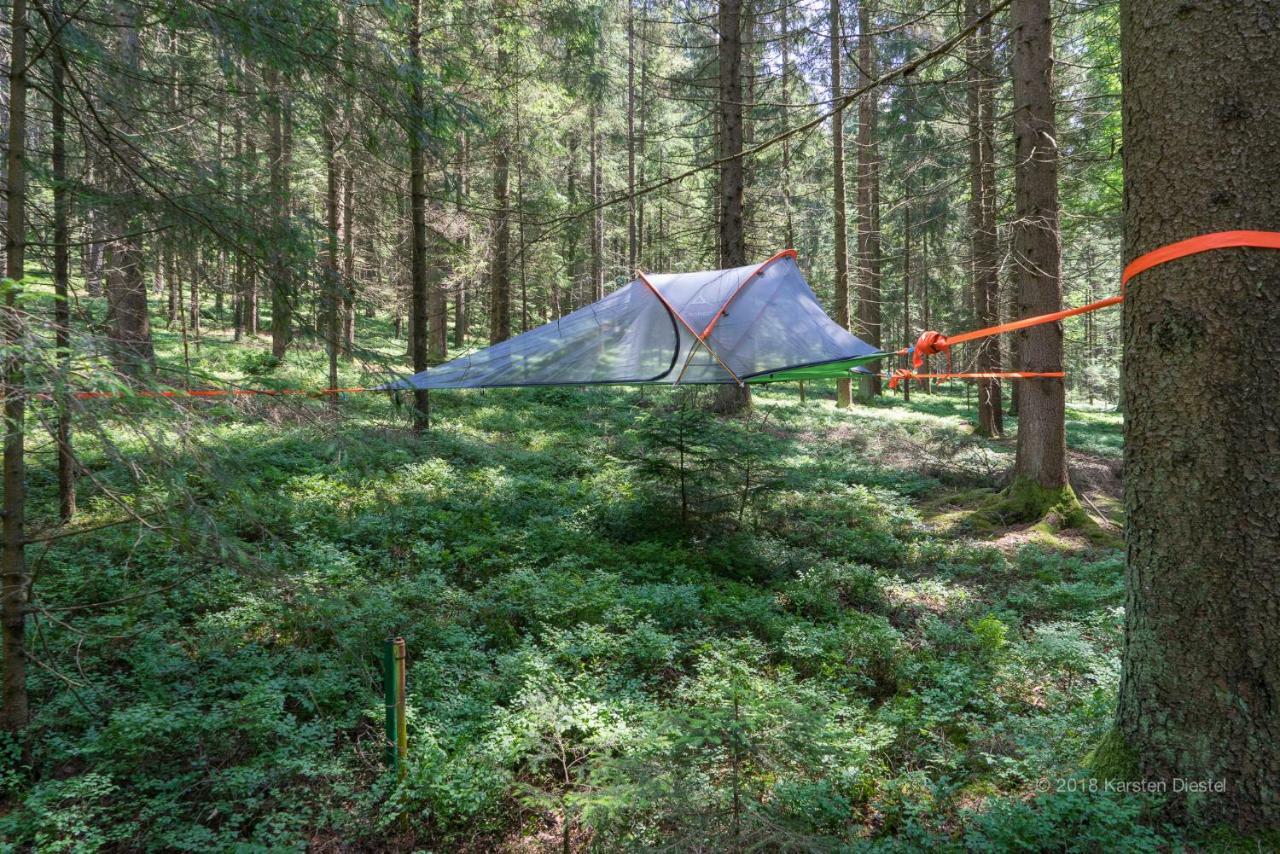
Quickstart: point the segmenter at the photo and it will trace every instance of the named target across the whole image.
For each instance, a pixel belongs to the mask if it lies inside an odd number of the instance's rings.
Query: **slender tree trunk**
[[[725,267],[743,266],[747,264],[744,222],[744,199],[745,191],[743,162],[740,156],[743,148],[742,23],[742,0],[720,0],[718,12],[718,35],[719,86],[718,121],[719,150],[722,161],[719,171],[719,254]],[[714,406],[717,412],[731,414],[749,407],[751,402],[750,388],[744,385],[726,384],[718,389]]]
[[[130,146],[124,145],[116,152],[112,170],[112,188],[114,195],[107,258],[106,292],[108,297],[114,360],[120,371],[134,373],[154,366],[155,361],[143,268],[141,220],[129,199],[133,192],[131,174],[136,172],[136,156]],[[139,10],[131,4],[119,3],[116,7],[117,39],[116,72],[110,97],[114,114],[113,131],[120,136],[132,134],[133,111],[130,99],[139,70],[139,38],[136,19]]]
[[[627,166],[628,192],[628,275],[633,275],[638,265],[637,200],[635,195],[636,185],[636,89],[635,81],[636,55],[635,13],[631,0],[628,0],[626,25],[627,43]]]
[[[593,213],[590,237],[591,243],[591,297],[584,302],[597,301],[603,297],[604,283],[604,257],[605,225],[603,203],[604,188],[603,169],[603,134],[600,125],[601,106],[598,98],[594,98],[590,107],[590,165],[592,189],[591,194],[595,209]],[[628,275],[634,274],[634,270],[629,270]]]
[[[520,333],[526,332],[529,327],[528,281],[527,274],[527,252],[524,187],[527,162],[526,154],[520,142],[524,135],[520,105],[520,92],[517,84],[514,113],[515,117],[516,180],[517,242],[517,254],[519,264]]]
[[[504,135],[500,132],[495,147],[493,179],[496,214],[494,229],[492,265],[490,289],[490,344],[497,343],[511,337],[510,318],[510,214],[509,153]]]
[[[846,195],[844,149],[844,108],[837,107],[832,118],[832,160],[834,244],[833,259],[835,322],[847,330],[850,325],[850,304],[848,286],[848,239],[846,217]],[[829,65],[831,98],[839,105],[843,90],[841,60],[843,49],[843,29],[840,0],[829,0]],[[838,379],[837,384],[837,407],[848,408],[852,397],[850,379]]]
[[[425,98],[422,88],[423,65],[421,51],[422,0],[414,0],[412,28],[409,37],[409,50],[413,73],[412,92],[414,119],[409,126],[411,233],[411,352],[415,374],[428,368],[428,299],[426,230],[426,186],[424,142],[425,129],[418,124],[424,114]],[[414,389],[414,427],[419,430],[429,427],[429,392],[424,389]],[[499,213],[500,221],[505,222],[506,211],[504,202]],[[495,314],[499,308],[495,299]]]
[[[200,261],[201,254],[198,246],[192,253],[191,275],[189,292],[188,319],[190,329],[198,351],[201,333],[201,297],[200,278],[203,267]]]
[[[911,323],[911,299],[914,282],[913,255],[914,250],[913,213],[914,203],[911,174],[909,170],[904,179],[903,221],[903,302],[904,332],[903,341],[914,342],[916,333]],[[912,381],[906,380],[899,384],[903,390],[904,402],[909,402]],[[903,366],[910,369],[912,364],[910,355],[903,355]]]
[[[341,168],[338,159],[335,124],[337,119],[332,110],[328,110],[328,115],[322,119],[322,133],[325,147],[326,169],[326,242],[324,274],[321,284],[326,325],[326,351],[328,367],[328,388],[338,388],[338,357],[341,346],[339,339],[341,330],[340,317],[342,302],[340,297],[341,277],[339,265],[340,230],[341,224],[340,198]],[[335,409],[340,404],[337,395],[329,395],[327,399],[330,406]]]
[[[87,204],[83,216],[83,237],[85,242],[81,254],[81,268],[87,294],[91,297],[101,297],[103,289],[103,244],[100,240],[101,214],[96,205]],[[90,147],[85,153],[86,164],[85,181],[88,186],[96,186],[96,177],[101,171],[97,165],[94,150]]]
[[[1011,9],[1014,50],[1012,65],[1016,151],[1015,184],[1014,260],[1018,287],[1019,317],[1054,312],[1061,308],[1061,256],[1057,176],[1058,166],[1052,75],[1052,24],[1050,0],[1014,0]],[[1042,499],[1030,502],[1042,512],[1058,500],[1058,493],[1070,493],[1067,474],[1065,440],[1065,389],[1061,379],[1023,381],[1015,470],[1015,490],[1020,480]],[[1018,332],[1023,370],[1038,372],[1062,370],[1062,324],[1044,324]]]
[[[1280,524],[1280,342],[1280,251],[1248,248],[1207,252],[1153,267],[1129,281],[1124,305],[1125,497],[1127,540],[1125,639],[1118,717],[1119,731],[1136,759],[1138,779],[1165,782],[1174,814],[1205,826],[1228,822],[1244,832],[1280,827]],[[1280,221],[1280,110],[1280,39],[1260,28],[1280,16],[1278,3],[1222,0],[1184,5],[1174,16],[1156,0],[1126,0],[1121,6],[1126,260],[1182,239],[1228,229],[1276,229]],[[1176,791],[1174,780],[1223,781],[1225,792],[1196,795]],[[1231,365],[1229,389],[1216,369],[1224,358]]]
[[[271,250],[272,354],[277,358],[283,358],[291,341],[292,331],[292,283],[288,260],[283,242],[286,238],[289,219],[288,185],[285,138],[286,107],[278,73],[275,69],[267,69],[266,80],[270,98],[269,115],[269,143],[270,179],[273,225],[277,238]]]
[[[69,285],[70,193],[67,184],[65,100],[65,54],[62,47],[61,32],[64,20],[61,0],[51,0],[49,21],[53,32],[50,53],[50,79],[52,138],[51,166],[52,170],[54,219],[53,236],[53,273],[55,292],[54,318],[55,338],[59,368],[64,374],[63,382],[68,382],[71,358]],[[71,434],[71,405],[66,392],[58,394],[56,431],[58,470],[59,514],[63,522],[69,521],[76,511],[75,459]]]
[[[19,286],[6,287],[3,319],[4,361],[4,406],[5,430],[3,472],[3,556],[0,577],[0,630],[3,640],[3,727],[12,732],[26,727],[30,716],[26,681],[25,619],[31,581],[25,562],[25,394],[22,310],[19,299]],[[8,89],[9,103],[8,149],[6,163],[7,212],[5,254],[5,278],[18,284],[25,277],[26,187],[25,150],[26,141],[27,49],[27,0],[13,0],[10,10],[12,47],[9,59]]]
[[[791,193],[791,154],[790,137],[782,141],[782,200],[784,220],[784,248],[794,248],[795,237],[793,204]],[[792,6],[788,3],[783,3],[780,11],[781,19],[780,23],[781,75],[782,102],[789,102],[791,89],[790,22],[789,12]],[[847,259],[847,234],[845,251]],[[801,388],[803,401],[803,382]]]
[[[344,155],[341,162],[342,186],[341,240],[343,257],[341,280],[339,284],[342,305],[340,342],[342,355],[350,360],[354,351],[356,339],[356,321],[355,300],[356,292],[355,215],[354,169],[349,155]]]
[[[460,348],[466,345],[468,321],[468,299],[467,288],[470,280],[458,276],[454,289],[454,346]],[[464,210],[468,181],[469,159],[468,138],[463,132],[459,147],[455,196],[455,213],[461,220]],[[470,242],[469,234],[463,236],[463,249],[469,248]]]
[[[858,254],[860,282],[858,312],[860,331],[867,343],[877,348],[881,347],[881,287],[879,218],[879,170],[877,137],[878,95],[873,90],[859,99],[858,152]],[[859,83],[864,87],[873,79],[876,59],[874,41],[872,0],[861,0],[859,7]],[[874,367],[877,372],[860,377],[860,396],[866,401],[882,393],[878,362]]]
[[[350,359],[353,355],[356,342],[356,303],[355,206],[355,190],[354,169],[349,145],[342,158],[342,226],[343,272],[340,287],[342,310],[341,350],[344,357]],[[340,12],[344,33],[342,51],[344,72],[354,80],[355,24],[354,6],[343,6]],[[343,108],[343,131],[350,138],[355,132],[354,104],[348,99]]]
[[[166,329],[171,329],[178,321],[178,309],[179,301],[176,283],[176,278],[173,274],[175,260],[172,247],[166,242],[162,243],[157,240],[155,247],[154,283],[158,286],[162,283],[167,300],[166,321]]]
[[[973,298],[978,325],[985,327],[999,323],[998,252],[996,222],[994,143],[994,59],[992,54],[991,25],[987,20],[967,42],[968,63],[971,80],[968,89],[969,125],[971,256]],[[978,380],[978,433],[989,438],[1003,434],[1002,387],[999,379]],[[1000,365],[999,336],[994,336],[979,343],[976,363],[978,372],[996,372]],[[966,0],[965,17],[969,21],[988,12],[990,0]]]

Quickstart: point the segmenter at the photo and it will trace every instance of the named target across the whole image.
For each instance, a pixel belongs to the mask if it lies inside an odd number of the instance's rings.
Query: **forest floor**
[[[115,525],[31,547],[37,609],[30,631],[34,720],[28,745],[0,741],[0,845],[55,850],[131,849],[508,850],[766,847],[803,849],[1145,851],[1182,840],[1160,821],[1152,798],[1108,793],[1081,765],[1109,726],[1117,692],[1123,592],[1119,538],[976,522],[973,512],[1007,477],[1015,442],[974,438],[963,389],[836,410],[830,388],[758,388],[752,415],[712,418],[698,389],[546,389],[433,393],[433,429],[417,436],[385,395],[212,401],[88,401],[76,441],[85,466],[78,526]],[[1121,418],[1107,408],[1072,405],[1067,419],[1074,474],[1100,529],[1119,533]],[[234,346],[218,331],[192,349],[192,385],[219,379],[257,385],[323,387],[323,352],[306,341],[279,366],[263,340]],[[410,761],[402,781],[384,771],[379,653],[384,637],[407,639]],[[48,528],[56,504],[52,454],[32,435],[32,528]],[[382,324],[360,318],[366,360],[402,364],[403,345]],[[178,334],[157,327],[161,362],[182,367]],[[343,384],[374,384],[375,378],[344,362]]]

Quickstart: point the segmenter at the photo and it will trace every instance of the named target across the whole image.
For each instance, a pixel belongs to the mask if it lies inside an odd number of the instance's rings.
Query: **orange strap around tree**
[[[1021,379],[1040,378],[1062,378],[1066,375],[1063,371],[1049,372],[957,372],[935,373],[918,373],[901,368],[894,371],[889,380],[889,386],[891,390],[895,390],[900,382],[921,379],[984,379],[1007,378]]]
[[[1123,270],[1121,280],[1121,294],[1073,308],[1021,319],[951,336],[947,336],[932,330],[922,333],[915,346],[901,348],[895,355],[912,354],[913,366],[917,369],[922,366],[924,357],[945,351],[949,360],[951,346],[1064,319],[1119,304],[1124,300],[1124,289],[1130,279],[1142,272],[1164,263],[1203,252],[1227,248],[1263,248],[1280,250],[1280,232],[1248,230],[1234,230],[1207,234],[1172,243],[1142,255],[1130,262]],[[1031,376],[1064,376],[1060,371],[1036,374],[998,373],[984,374],[947,374],[948,377],[1004,377],[1023,378]]]
[[[1280,232],[1249,230],[1234,230],[1207,234],[1172,243],[1142,255],[1130,262],[1123,270],[1121,280],[1123,290],[1129,279],[1146,270],[1164,263],[1198,253],[1226,248],[1266,248],[1280,250]]]

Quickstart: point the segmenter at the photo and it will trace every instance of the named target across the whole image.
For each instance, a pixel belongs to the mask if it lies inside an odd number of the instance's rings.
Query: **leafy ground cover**
[[[827,388],[761,390],[751,417],[712,418],[696,389],[553,389],[433,394],[433,430],[416,436],[385,395],[348,396],[336,409],[320,401],[90,402],[81,435],[83,527],[142,518],[33,546],[37,606],[32,633],[34,722],[28,743],[2,742],[0,834],[7,846],[43,850],[337,848],[530,851],[548,848],[727,850],[734,848],[1140,851],[1180,843],[1148,798],[1092,790],[1082,761],[1108,728],[1118,680],[1123,560],[1119,550],[1068,535],[971,525],[966,513],[1000,485],[1013,444],[974,439],[962,390],[836,411]],[[322,353],[305,345],[285,364],[211,333],[192,362],[194,373],[245,383],[323,385]],[[1093,473],[1083,484],[1099,523],[1115,525],[1120,417],[1097,408],[1071,412],[1068,441]],[[379,646],[387,635],[405,636],[409,650],[410,768],[398,782],[382,766]],[[37,521],[55,511],[53,459],[35,454],[31,474]],[[368,361],[401,356],[404,345],[373,325]],[[162,360],[182,365],[174,333],[161,332]],[[347,365],[343,382],[370,381]]]

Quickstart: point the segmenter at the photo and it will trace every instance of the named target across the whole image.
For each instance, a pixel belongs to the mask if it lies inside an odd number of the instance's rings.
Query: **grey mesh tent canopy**
[[[786,249],[760,264],[722,270],[675,274],[643,274],[595,303],[502,342],[386,385],[387,389],[449,389],[592,384],[700,384],[753,383],[848,375],[863,364],[887,356],[839,326],[823,311],[797,265],[795,251]]]

